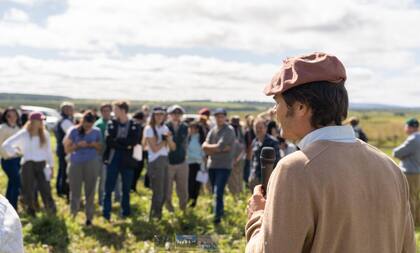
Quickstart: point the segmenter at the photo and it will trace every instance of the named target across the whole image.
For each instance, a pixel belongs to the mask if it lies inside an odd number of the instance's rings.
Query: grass
[[[131,195],[131,205],[133,214],[130,218],[122,219],[118,217],[119,204],[113,203],[113,220],[111,224],[100,217],[100,207],[96,206],[94,225],[88,228],[84,226],[85,216],[82,210],[74,220],[70,215],[69,207],[63,199],[58,198],[53,187],[53,193],[58,209],[58,214],[54,216],[49,216],[44,213],[39,213],[36,218],[32,218],[20,212],[23,226],[25,247],[27,253],[56,252],[149,252],[193,252],[189,250],[176,248],[174,244],[175,235],[210,235],[217,245],[216,252],[244,252],[245,247],[244,230],[246,219],[246,202],[249,196],[248,191],[235,198],[230,193],[225,196],[226,219],[218,226],[214,226],[212,222],[212,196],[205,190],[202,194],[195,209],[189,209],[185,214],[180,212],[170,213],[164,211],[163,219],[159,222],[149,222],[148,217],[150,205],[151,191],[143,186],[141,181],[138,186],[139,192]],[[390,155],[393,147],[403,141],[405,137],[402,128],[405,118],[416,114],[399,115],[389,112],[353,112],[350,114],[360,116],[362,126],[374,145],[378,146],[386,153]],[[0,174],[0,189],[6,189],[7,179],[2,170]],[[420,228],[417,228],[416,233],[417,244],[420,245]],[[177,200],[176,195],[173,200],[177,208]],[[207,252],[195,248],[195,252]],[[419,245],[416,252],[420,252]],[[51,186],[55,185],[53,180]]]

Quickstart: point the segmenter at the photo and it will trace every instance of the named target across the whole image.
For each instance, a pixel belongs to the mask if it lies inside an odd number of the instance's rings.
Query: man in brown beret
[[[343,64],[334,56],[322,53],[314,54],[286,59],[279,73],[265,89],[265,94],[269,96],[273,95],[276,102],[276,116],[281,125],[283,138],[297,141],[300,150],[280,160],[271,176],[267,189],[263,190],[260,185],[255,187],[253,195],[249,201],[248,210],[249,219],[246,225],[247,252],[288,253],[306,252],[317,253],[368,253],[379,252],[383,253],[416,252],[414,228],[408,200],[408,188],[406,179],[397,165],[382,152],[356,138],[351,126],[341,126],[342,121],[347,117],[348,105],[348,95],[345,87],[346,73]]]

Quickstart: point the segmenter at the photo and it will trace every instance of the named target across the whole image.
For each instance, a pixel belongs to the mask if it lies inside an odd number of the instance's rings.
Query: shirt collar
[[[317,129],[309,133],[303,138],[299,141],[298,146],[301,150],[305,148],[315,141],[324,140],[337,142],[352,143],[356,142],[356,139],[354,131],[352,127],[347,125],[348,126],[329,126]]]

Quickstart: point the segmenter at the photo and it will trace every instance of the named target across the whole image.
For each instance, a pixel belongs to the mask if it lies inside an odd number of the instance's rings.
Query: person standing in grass
[[[277,118],[282,128],[282,138],[298,141],[299,151],[292,153],[280,160],[271,175],[266,190],[258,185],[248,203],[248,220],[245,233],[247,241],[246,252],[259,253],[299,253],[303,252],[320,253],[332,252],[347,253],[370,253],[374,252],[389,253],[416,253],[416,241],[412,217],[410,211],[408,185],[404,175],[399,168],[386,154],[356,138],[352,126],[342,125],[348,114],[348,95],[345,87],[346,73],[344,66],[335,56],[323,53],[314,53],[309,55],[289,58],[284,61],[280,71],[265,88],[265,95],[274,97]]]
[[[246,115],[245,117],[246,123],[246,127],[244,136],[245,148],[246,155],[243,172],[243,179],[246,185],[247,183],[248,185],[248,180],[250,175],[251,169],[252,149],[252,142],[254,141],[255,137],[255,133],[253,127],[255,118],[251,115]]]
[[[39,112],[32,112],[29,116],[29,120],[21,130],[7,139],[2,146],[3,148],[9,156],[13,156],[22,155],[22,161],[23,163],[21,173],[22,189],[24,200],[28,214],[35,217],[35,201],[36,201],[34,192],[38,189],[39,190],[44,204],[48,211],[55,214],[56,208],[51,192],[50,181],[53,174],[54,161],[51,150],[50,137],[48,132],[45,128],[43,123],[44,115]]]
[[[256,137],[251,145],[252,149],[251,164],[251,168],[250,175],[248,179],[248,185],[252,191],[256,185],[261,184],[262,182],[261,166],[261,162],[260,158],[263,147],[270,147],[274,149],[275,153],[275,165],[280,159],[280,149],[279,142],[273,137],[267,133],[267,120],[258,116],[254,121],[254,130]]]
[[[198,196],[200,191],[201,183],[196,180],[197,174],[199,171],[204,169],[205,165],[204,166],[205,155],[201,147],[205,140],[205,130],[203,129],[198,121],[190,122],[189,128],[189,132],[187,152],[187,162],[189,167],[188,186],[189,199],[191,207],[195,207],[197,203]]]
[[[58,158],[58,169],[56,185],[57,192],[58,196],[63,197],[69,198],[69,186],[67,180],[67,163],[66,156],[63,143],[63,140],[66,135],[68,130],[74,125],[73,117],[74,111],[74,104],[69,102],[63,102],[60,107],[61,113],[61,118],[58,122],[54,130],[56,138],[56,154]]]
[[[100,154],[99,153],[102,166],[101,167],[99,173],[98,195],[98,199],[99,205],[103,205],[103,196],[105,191],[106,171],[107,166],[102,161],[103,154],[106,148],[105,138],[105,134],[108,122],[112,119],[111,115],[112,111],[112,104],[108,103],[105,103],[100,106],[101,117],[95,122],[95,127],[99,128],[101,133],[102,147]],[[115,190],[115,199],[121,199],[121,180],[120,176],[116,183]]]
[[[150,184],[152,191],[152,200],[150,212],[150,219],[154,218],[161,219],[162,215],[162,210],[165,200],[165,195],[167,194],[168,168],[169,163],[168,154],[170,149],[174,150],[177,146],[173,141],[170,130],[168,128],[164,123],[165,113],[167,112],[160,106],[153,108],[149,122],[144,131],[145,138],[148,148],[148,173],[150,180]]]
[[[416,118],[412,118],[407,120],[405,126],[405,132],[408,136],[405,142],[398,147],[393,150],[393,156],[401,160],[401,167],[407,179],[409,185],[410,191],[410,205],[413,218],[416,226],[420,226],[420,143],[419,122]]]
[[[101,165],[98,157],[98,153],[101,149],[101,133],[99,129],[93,126],[95,121],[95,115],[90,111],[85,112],[81,121],[78,125],[70,129],[64,140],[64,145],[66,153],[70,155],[69,175],[70,195],[70,207],[73,217],[75,217],[80,207],[82,183],[85,195],[86,223],[87,226],[91,226],[94,213],[94,200],[96,184],[97,179]]]
[[[20,156],[16,156],[8,157],[6,152],[0,147],[0,152],[1,164],[4,171],[8,178],[8,184],[7,186],[6,197],[14,208],[17,210],[18,200],[19,195],[21,186],[20,173],[20,162],[21,160]],[[7,139],[11,136],[17,133],[20,129],[20,125],[19,114],[17,110],[13,107],[9,107],[3,113],[1,122],[3,122],[0,126],[0,145]]]
[[[130,216],[131,212],[130,207],[130,190],[134,175],[134,171],[138,165],[137,161],[133,157],[133,150],[135,145],[138,144],[140,137],[140,127],[133,120],[128,118],[129,106],[128,102],[124,101],[117,101],[113,103],[113,110],[115,115],[115,119],[109,122],[107,126],[106,137],[106,150],[104,154],[104,160],[107,165],[107,171],[105,185],[105,191],[103,205],[103,217],[109,221],[111,217],[111,210],[112,206],[111,201],[112,193],[114,190],[118,176],[121,175],[122,183],[122,199],[121,204],[122,210],[120,216],[124,218]]]
[[[231,126],[227,124],[227,112],[222,108],[214,110],[214,114],[216,121],[216,126],[211,129],[207,136],[205,141],[202,146],[205,153],[209,156],[208,163],[210,181],[214,197],[214,223],[219,224],[224,214],[224,191],[232,169],[233,161],[233,150],[235,143],[235,131]]]
[[[228,184],[228,188],[231,193],[236,196],[243,191],[243,180],[242,182],[243,174],[243,170],[245,158],[245,151],[244,136],[241,124],[240,123],[240,116],[233,116],[231,119],[231,125],[234,130],[235,134],[235,142],[234,146],[232,150],[233,159],[233,163],[231,173],[229,177]]]
[[[144,148],[143,150],[142,156],[142,160],[137,162],[138,163],[137,167],[134,172],[134,178],[131,187],[131,191],[136,192],[137,192],[137,183],[140,178],[141,174],[143,170],[145,157]],[[133,116],[133,120],[139,125],[140,131],[140,136],[138,144],[142,145],[144,127],[145,121],[145,117],[143,112],[141,111],[136,111]]]
[[[185,112],[183,108],[178,105],[174,105],[168,108],[169,120],[166,125],[170,131],[173,140],[176,145],[174,150],[170,150],[168,156],[169,162],[168,171],[167,190],[165,200],[166,198],[166,206],[169,211],[173,213],[174,209],[172,203],[173,182],[175,181],[176,185],[176,192],[178,196],[180,209],[184,211],[186,208],[188,200],[188,178],[189,168],[186,160],[188,140],[188,125],[182,121],[182,116]]]

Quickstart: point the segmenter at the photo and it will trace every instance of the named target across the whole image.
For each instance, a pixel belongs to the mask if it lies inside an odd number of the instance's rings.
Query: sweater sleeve
[[[246,233],[248,242],[246,248],[246,252],[251,252],[256,253],[260,252],[271,253],[295,253],[306,252],[312,240],[314,228],[314,212],[307,183],[304,174],[304,168],[293,166],[285,166],[281,160],[270,179],[264,212],[255,214],[248,222],[246,226]]]
[[[25,136],[25,130],[20,130],[20,131],[8,138],[2,145],[3,150],[6,152],[9,157],[12,157],[18,155],[19,151],[22,152],[23,150],[23,140]]]
[[[403,144],[393,150],[393,156],[399,159],[403,159],[411,154],[416,151],[415,144],[415,140],[414,136],[410,136]]]

